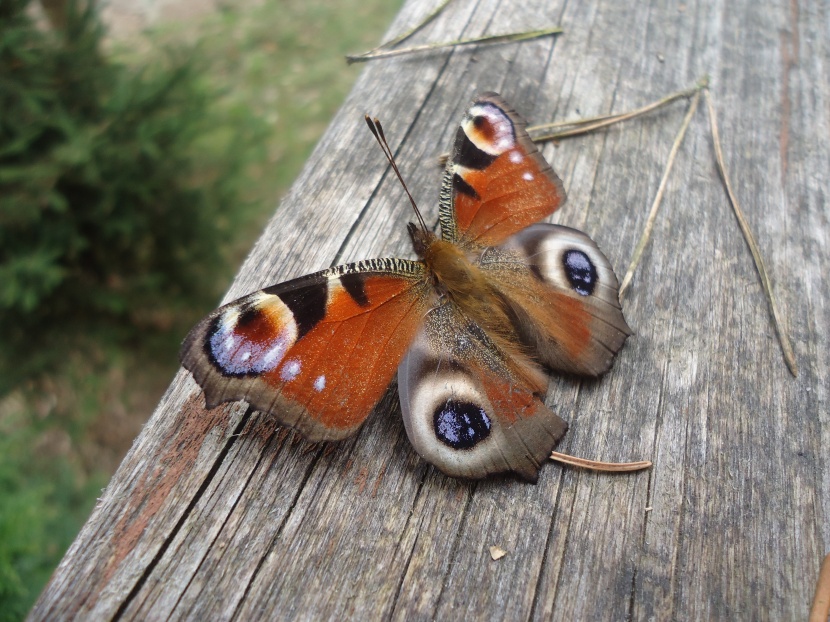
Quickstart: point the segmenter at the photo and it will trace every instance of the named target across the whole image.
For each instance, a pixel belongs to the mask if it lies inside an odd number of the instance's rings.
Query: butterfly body
[[[397,373],[402,412],[407,433],[418,453],[450,476],[480,478],[492,473],[514,472],[531,482],[568,426],[543,404],[548,369],[594,376],[605,373],[629,332],[618,303],[617,282],[609,263],[589,237],[575,230],[538,222],[565,201],[562,184],[532,144],[519,117],[495,94],[484,94],[470,106],[457,134],[453,155],[445,171],[439,208],[440,237],[423,225],[408,225],[417,260],[386,258],[339,266],[252,293],[213,312],[192,330],[182,346],[182,361],[205,392],[207,407],[242,398],[313,440],[336,440],[350,435],[363,423]]]

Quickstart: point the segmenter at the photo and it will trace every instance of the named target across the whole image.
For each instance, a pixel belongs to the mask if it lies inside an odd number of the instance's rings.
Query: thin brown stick
[[[708,78],[703,77],[694,87],[675,92],[642,107],[628,112],[612,115],[604,115],[574,120],[556,122],[527,127],[527,130],[535,142],[539,142],[564,138],[583,134],[646,114],[665,106],[679,99],[688,99],[701,91],[708,83]],[[570,129],[545,133],[544,131],[568,126]]]
[[[809,617],[809,622],[826,622],[830,616],[830,554],[827,554],[822,562]]]
[[[642,461],[623,463],[604,462],[575,457],[557,452],[551,452],[550,459],[572,466],[602,472],[632,472],[651,468],[653,462],[647,461]]]
[[[797,376],[798,370],[793,350],[789,340],[784,330],[769,278],[758,246],[735,196],[727,174],[721,147],[715,111],[711,96],[708,89],[704,89],[716,159],[721,177],[725,186],[728,197],[741,230],[752,255],[758,273],[771,311],[773,322],[787,367],[793,376]]]
[[[456,47],[479,44],[494,44],[512,42],[519,42],[547,36],[553,36],[563,33],[562,28],[557,27],[538,30],[498,35],[492,35],[456,41],[439,43],[432,43],[391,50],[387,49],[356,55],[350,55],[345,58],[349,64],[414,53],[425,51],[431,51],[446,48]]]
[[[693,97],[671,149],[662,178],[660,183],[642,234],[636,247],[619,291],[619,298],[623,298],[630,284],[643,252],[649,241],[659,207],[663,197],[670,173],[673,167],[675,159],[684,138],[689,125],[697,109],[700,97],[700,90]]]
[[[581,119],[570,120],[530,126],[526,128],[534,142],[542,142],[575,136],[591,132],[601,128],[632,119],[650,113],[679,99],[692,97],[708,84],[708,78],[704,77],[693,87],[672,93],[656,101],[634,110],[623,113],[610,115],[603,115]],[[439,165],[444,166],[449,156],[445,153],[438,156]],[[546,130],[565,126],[571,129],[556,132],[542,133]],[[541,133],[537,136],[533,133]]]

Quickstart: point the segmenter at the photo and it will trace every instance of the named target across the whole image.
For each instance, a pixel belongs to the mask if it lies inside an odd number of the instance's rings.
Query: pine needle
[[[630,120],[657,110],[677,100],[692,97],[708,85],[708,78],[704,77],[693,87],[675,92],[635,110],[617,114],[612,114],[530,126],[526,128],[533,141],[538,143],[550,140],[556,140],[586,134],[614,124]],[[438,157],[439,165],[444,166],[450,154],[444,153]],[[569,128],[561,130],[556,128]]]
[[[600,472],[632,472],[647,469],[652,467],[652,462],[648,461],[642,461],[622,463],[604,462],[575,457],[557,452],[552,452],[549,459],[572,466]]]
[[[623,298],[631,282],[634,272],[640,261],[643,252],[649,241],[659,207],[661,203],[671,170],[691,120],[696,112],[700,97],[700,90],[694,96],[673,144],[659,186],[643,231],[637,245],[619,290],[619,298]]]
[[[496,35],[490,35],[474,38],[448,42],[426,44],[396,49],[380,49],[356,55],[349,55],[345,58],[349,64],[421,52],[479,44],[493,44],[513,42],[520,42],[548,36],[560,35],[564,31],[559,26],[545,29]]]
[[[623,113],[611,115],[604,115],[573,120],[556,122],[526,127],[534,142],[553,140],[584,134],[621,122],[636,118],[654,111],[678,100],[692,97],[708,85],[708,78],[704,77],[693,87],[672,93],[656,101],[634,110]]]

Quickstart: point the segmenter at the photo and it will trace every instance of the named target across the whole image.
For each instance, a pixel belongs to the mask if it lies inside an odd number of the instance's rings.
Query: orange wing
[[[297,428],[309,441],[332,440],[348,437],[360,426],[384,394],[425,313],[430,299],[422,263],[395,259],[378,259],[340,266],[255,292],[220,308],[201,321],[186,338],[179,357],[204,391],[209,409],[226,401],[245,400],[258,410],[271,413],[279,422]]]
[[[468,109],[458,130],[452,155],[446,167],[441,195],[440,216],[443,239],[487,246],[497,245],[514,233],[548,216],[565,202],[565,194],[561,181],[535,147],[525,130],[526,123],[495,93],[480,95]]]

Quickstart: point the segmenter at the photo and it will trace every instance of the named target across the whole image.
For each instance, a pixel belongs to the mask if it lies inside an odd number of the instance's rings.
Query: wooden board
[[[240,403],[204,412],[200,392],[188,373],[179,373],[32,611],[31,619],[341,619],[805,619],[821,558],[830,548],[830,338],[828,173],[830,169],[830,11],[826,3],[705,0],[665,3],[457,0],[414,41],[439,41],[561,24],[565,35],[524,43],[446,51],[370,63],[242,268],[226,299],[336,263],[380,255],[411,255],[405,231],[410,207],[361,119],[365,111],[382,117],[398,161],[422,210],[435,219],[440,172],[433,159],[448,147],[465,105],[480,90],[498,90],[532,123],[627,110],[711,75],[729,170],[765,257],[802,371],[795,380],[784,366],[755,270],[729,207],[715,167],[705,115],[701,109],[689,130],[649,246],[623,308],[635,332],[609,374],[596,383],[554,378],[547,403],[571,424],[561,451],[607,460],[653,459],[654,470],[633,475],[600,475],[550,464],[535,487],[506,478],[474,483],[451,480],[422,462],[408,444],[393,391],[356,437],[328,449],[308,447]],[[569,202],[553,219],[591,234],[622,273],[637,241],[686,105],[678,103],[654,116],[590,136],[543,147],[569,192]],[[410,0],[390,27],[390,35],[416,23],[436,6],[438,0]],[[488,557],[491,544],[508,551],[498,562]]]

